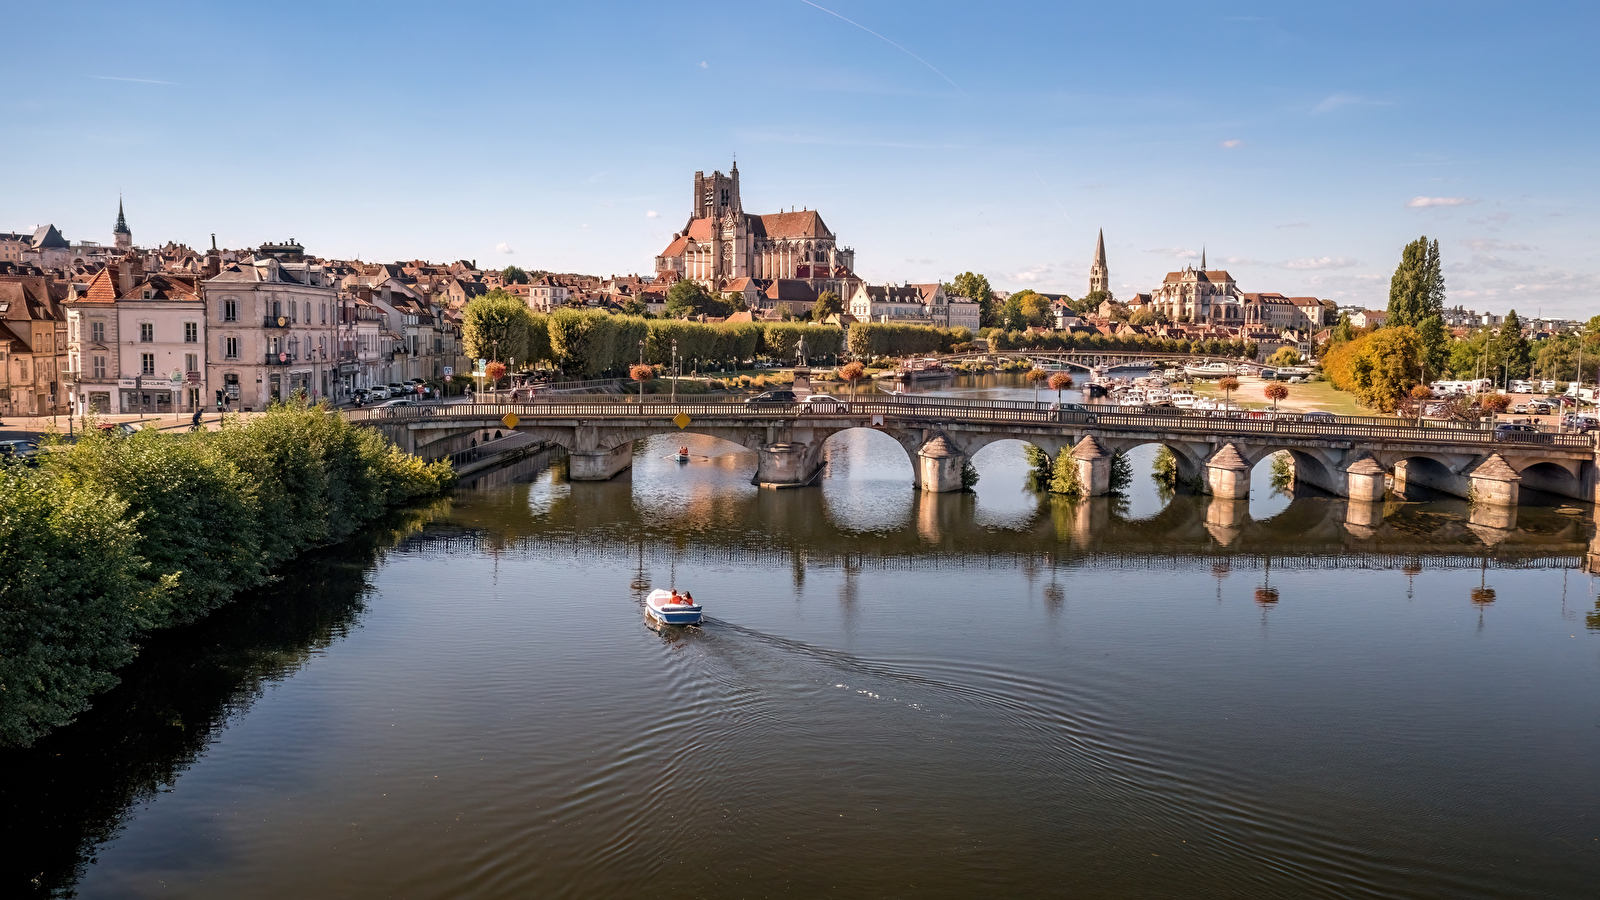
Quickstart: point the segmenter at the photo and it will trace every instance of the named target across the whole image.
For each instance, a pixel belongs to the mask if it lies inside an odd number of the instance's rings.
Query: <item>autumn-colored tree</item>
[[[485,372],[489,380],[492,385],[497,385],[501,378],[503,378],[507,370],[505,364],[495,360],[488,363],[485,368]]]
[[[1266,385],[1263,392],[1265,397],[1273,402],[1273,408],[1276,413],[1279,401],[1287,398],[1289,394],[1289,390],[1287,386],[1279,382],[1274,381]]]
[[[852,400],[855,396],[856,384],[865,374],[865,366],[859,361],[852,361],[841,368],[839,372],[841,378],[848,382],[851,387]]]
[[[1065,372],[1057,372],[1050,375],[1047,383],[1050,388],[1058,391],[1058,405],[1062,400],[1062,391],[1073,386],[1074,380],[1070,374]]]
[[[1230,376],[1226,376],[1218,382],[1219,389],[1223,390],[1225,394],[1225,404],[1231,403],[1231,392],[1240,388],[1240,383],[1237,378]]]
[[[1386,412],[1393,412],[1413,385],[1417,384],[1423,367],[1421,343],[1415,331],[1406,326],[1384,328],[1332,347],[1323,360],[1323,371],[1338,389],[1352,392],[1360,405]]]
[[[1036,367],[1026,373],[1026,378],[1033,386],[1035,391],[1034,402],[1037,403],[1038,399],[1038,393],[1040,385],[1048,380],[1050,374],[1043,369]]]
[[[641,400],[643,403],[644,389],[645,382],[652,380],[655,376],[655,372],[653,367],[645,364],[636,364],[630,367],[630,377],[638,383]]]
[[[1510,398],[1507,394],[1493,393],[1481,397],[1479,402],[1482,409],[1496,415],[1504,413],[1510,405]]]

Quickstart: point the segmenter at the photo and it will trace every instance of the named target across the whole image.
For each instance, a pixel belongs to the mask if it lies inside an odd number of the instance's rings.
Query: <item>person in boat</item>
[[[691,593],[686,592],[683,597],[683,603],[687,605],[695,605],[695,602],[693,598]]]

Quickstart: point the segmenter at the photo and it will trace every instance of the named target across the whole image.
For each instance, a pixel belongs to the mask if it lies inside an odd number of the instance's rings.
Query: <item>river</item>
[[[190,627],[155,636],[93,711],[26,751],[5,751],[4,895],[105,897],[600,897],[903,896],[1591,898],[1600,880],[1600,587],[1582,568],[1594,531],[1592,509],[1549,499],[1489,524],[1452,499],[1389,503],[1383,523],[1350,523],[1339,499],[1276,490],[1263,463],[1246,507],[1165,491],[1150,478],[1153,447],[1132,454],[1135,475],[1125,497],[1070,504],[1028,491],[1021,444],[1001,443],[978,453],[975,493],[919,497],[904,450],[885,436],[861,430],[834,438],[821,487],[781,492],[751,487],[754,457],[732,445],[689,434],[690,462],[675,462],[676,438],[642,442],[632,472],[606,484],[568,484],[559,458],[538,457],[462,485],[451,499],[295,567],[283,580]],[[711,616],[702,629],[655,632],[640,613],[643,592],[668,583],[694,591]],[[1024,396],[1016,387],[986,385],[988,395]]]

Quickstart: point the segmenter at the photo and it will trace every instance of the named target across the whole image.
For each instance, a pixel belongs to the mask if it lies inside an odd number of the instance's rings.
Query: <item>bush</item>
[[[342,541],[392,507],[441,492],[454,480],[448,463],[429,464],[402,452],[375,430],[355,427],[323,406],[276,405],[247,424],[228,416],[220,430],[186,435],[147,430],[125,437],[87,427],[77,443],[47,454],[38,470],[0,472],[0,714],[0,742],[25,743],[85,708],[90,695],[116,682],[111,670],[131,658],[133,638],[141,631],[193,621],[270,577],[271,571],[312,547]]]

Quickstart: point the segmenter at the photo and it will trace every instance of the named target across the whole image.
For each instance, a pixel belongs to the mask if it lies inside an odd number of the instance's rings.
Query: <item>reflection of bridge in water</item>
[[[549,495],[532,504],[525,492],[492,491],[467,499],[442,523],[404,544],[406,552],[429,553],[493,550],[579,560],[628,558],[796,569],[881,570],[993,567],[1178,569],[1206,565],[1236,568],[1352,569],[1584,568],[1596,538],[1590,518],[1550,508],[1486,509],[1452,499],[1426,503],[1394,503],[1374,521],[1366,518],[1367,506],[1324,496],[1301,496],[1268,520],[1252,519],[1245,501],[1179,493],[1155,516],[1133,520],[1120,515],[1118,498],[1045,499],[1036,513],[1012,528],[992,528],[975,517],[976,499],[970,494],[908,494],[904,508],[886,511],[897,524],[861,533],[840,520],[822,492],[760,491],[674,507],[635,497],[629,480],[540,486]]]

